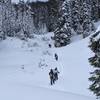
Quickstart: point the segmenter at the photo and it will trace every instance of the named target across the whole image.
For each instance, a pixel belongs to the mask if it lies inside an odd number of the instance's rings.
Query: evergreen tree
[[[59,6],[59,0],[49,0],[48,3],[48,8],[49,22],[49,30],[50,32],[55,30],[56,24],[58,20]],[[63,0],[61,0],[61,1],[62,1]]]
[[[71,18],[72,22],[71,25],[73,26],[71,26],[77,34],[79,26],[80,24],[81,26],[80,21],[80,4],[79,0],[72,0],[70,1],[71,11]]]
[[[2,17],[2,9],[3,11],[2,7],[2,3],[4,2],[0,1],[0,41],[2,38],[2,19],[3,15]]]
[[[7,36],[11,36],[12,31],[11,26],[11,0],[4,0],[3,5],[3,31]]]
[[[83,5],[82,14],[83,18],[82,16],[83,20],[82,26],[83,28],[83,38],[84,38],[90,35],[91,31],[95,30],[94,29],[93,27],[94,27],[93,23],[91,19],[91,8],[89,2],[86,1],[88,0],[84,0]]]
[[[100,97],[100,31],[97,32],[91,37],[90,44],[89,46],[94,53],[94,56],[90,58],[89,59],[90,64],[96,69],[92,72],[91,71],[91,75],[92,75],[89,79],[92,83],[89,88],[97,97]]]
[[[98,21],[99,17],[100,19],[100,13],[99,15],[100,11],[100,0],[92,0],[90,1],[91,5],[91,14],[92,20]]]
[[[0,3],[0,40],[1,40],[5,39],[4,26],[5,14],[5,6],[4,8],[5,4],[4,0],[1,0]]]
[[[60,13],[59,11],[60,15],[59,19],[57,25],[57,26],[54,32],[54,34],[55,46],[58,47],[64,46],[70,43],[70,38],[72,33],[71,32],[71,27],[70,23],[71,25],[70,20],[71,22],[70,15],[70,9],[69,2],[66,1],[65,0],[61,6],[60,11],[59,9]]]

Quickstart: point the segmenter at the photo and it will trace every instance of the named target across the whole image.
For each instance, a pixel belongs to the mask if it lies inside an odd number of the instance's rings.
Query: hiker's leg
[[[50,78],[50,83],[52,86],[52,80]]]

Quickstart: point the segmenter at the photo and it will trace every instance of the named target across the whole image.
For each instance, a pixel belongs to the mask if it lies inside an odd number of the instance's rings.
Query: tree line
[[[20,1],[16,4],[17,3],[12,3],[11,0],[0,0],[0,38],[2,39],[6,37],[7,36],[16,36],[22,39],[28,38],[32,38],[34,37],[34,33],[37,34],[43,34],[49,32],[54,32],[54,37],[51,39],[54,39],[55,43],[55,46],[58,47],[64,46],[70,43],[71,42],[70,39],[74,34],[80,35],[80,33],[83,37],[84,38],[88,36],[91,32],[95,30],[94,23],[95,22],[99,20],[100,16],[100,1],[98,0],[49,0],[46,2],[41,2],[39,1],[35,2],[31,2],[28,0],[26,2],[23,0],[18,0]]]

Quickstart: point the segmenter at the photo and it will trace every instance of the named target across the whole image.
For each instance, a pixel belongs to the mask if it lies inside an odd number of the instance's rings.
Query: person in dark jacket
[[[57,62],[58,60],[58,56],[55,52],[55,58]]]
[[[50,80],[50,84],[53,85],[55,81],[54,80],[54,73],[52,68],[49,73]]]
[[[57,67],[53,70],[54,76],[54,80],[57,81],[58,79],[58,74],[60,73],[57,68]]]
[[[49,44],[49,48],[53,47],[51,46],[53,45]]]

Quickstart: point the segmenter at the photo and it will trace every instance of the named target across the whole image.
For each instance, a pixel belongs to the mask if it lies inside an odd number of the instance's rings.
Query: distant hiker
[[[49,46],[50,49],[52,47],[50,43]]]
[[[60,73],[57,68],[57,67],[53,70],[54,76],[54,80],[57,81],[58,79],[58,74]]]
[[[50,84],[53,85],[54,83],[54,76],[53,69],[51,69],[49,73],[50,79]]]
[[[58,56],[55,52],[55,58],[57,62],[58,60]]]

